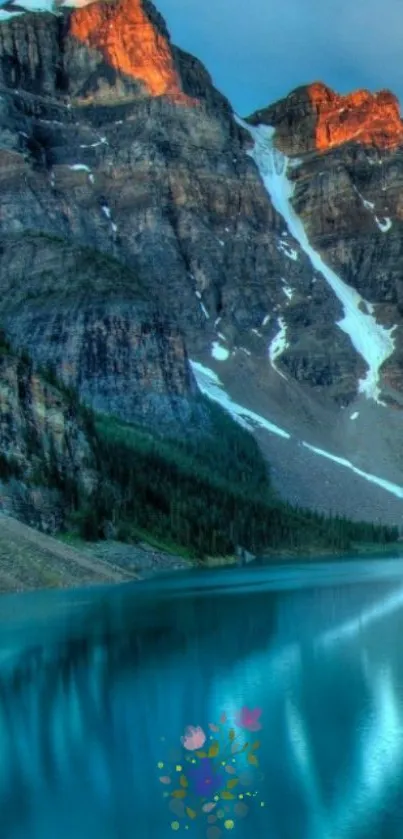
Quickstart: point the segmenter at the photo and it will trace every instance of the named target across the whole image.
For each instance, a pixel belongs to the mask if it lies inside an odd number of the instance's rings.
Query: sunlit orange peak
[[[70,34],[81,42],[100,51],[109,65],[122,74],[142,82],[150,96],[170,94],[178,101],[186,98],[183,93],[180,77],[176,69],[169,41],[153,24],[147,15],[141,0],[115,0],[115,2],[96,2],[81,8],[75,8],[70,17]]]
[[[385,149],[397,147],[403,143],[403,123],[400,116],[398,99],[386,89],[374,94],[366,90],[358,90],[346,95],[339,95],[322,83],[315,83],[308,86],[307,91],[311,102],[314,106],[316,113],[315,144],[318,149],[326,149],[353,140]]]

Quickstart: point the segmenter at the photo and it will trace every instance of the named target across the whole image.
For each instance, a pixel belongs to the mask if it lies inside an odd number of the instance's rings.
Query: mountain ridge
[[[254,113],[248,120],[251,124],[271,124],[276,130],[276,140],[280,148],[286,153],[295,155],[318,151],[326,151],[352,141],[384,151],[396,149],[403,144],[403,126],[398,99],[390,90],[383,90],[373,93],[365,89],[359,89],[344,95],[339,94],[322,82],[315,82],[297,88],[289,93],[286,97],[269,106]]]
[[[15,352],[27,351],[35,365],[53,365],[53,373],[91,408],[178,434],[206,425],[205,414],[194,412],[198,378],[188,358],[219,374],[224,390],[244,406],[309,446],[317,475],[320,448],[399,488],[403,483],[403,455],[398,416],[403,400],[400,287],[400,175],[403,171],[400,146],[377,147],[353,137],[318,149],[311,101],[308,127],[280,102],[258,120],[275,122],[274,144],[298,159],[291,159],[283,187],[291,190],[289,204],[302,222],[312,248],[357,296],[357,303],[380,327],[393,332],[394,349],[379,374],[380,400],[389,406],[373,404],[359,391],[367,365],[341,324],[344,306],[324,274],[289,228],[250,152],[255,148],[246,126],[238,125],[227,100],[217,91],[201,62],[173,45],[160,16],[146,0],[119,0],[51,14],[26,13],[0,22],[0,70],[2,126],[0,132],[1,227],[0,280],[2,290],[1,321]],[[324,484],[320,509],[361,516],[355,488],[350,495],[334,461],[334,482],[343,486],[342,494]],[[375,500],[365,503],[366,518],[390,520],[389,496],[378,487]],[[395,101],[382,93],[380,105],[395,116],[391,133],[377,121],[376,137],[398,137]],[[282,481],[295,504],[311,497],[298,470],[298,482]],[[139,11],[147,17],[145,42],[138,41],[135,21]],[[88,44],[91,20],[102,22]],[[273,451],[274,439],[266,427],[267,448]],[[106,25],[116,20],[116,31],[109,36]],[[280,462],[276,460],[279,490],[282,485]],[[76,21],[78,38],[73,36],[71,21]],[[361,138],[369,137],[367,120]]]

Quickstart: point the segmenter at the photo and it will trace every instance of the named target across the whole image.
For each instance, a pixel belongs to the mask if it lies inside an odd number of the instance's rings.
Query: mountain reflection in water
[[[245,569],[179,575],[122,587],[4,597],[0,603],[0,839],[130,839],[163,839],[174,834],[216,839],[229,833],[242,839],[257,837],[289,839],[400,839],[403,829],[403,563],[387,560],[272,569]]]

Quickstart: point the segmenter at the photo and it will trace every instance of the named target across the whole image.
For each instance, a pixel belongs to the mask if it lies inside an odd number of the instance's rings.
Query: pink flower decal
[[[238,713],[236,719],[236,724],[240,727],[249,731],[256,731],[261,730],[262,726],[259,720],[262,712],[261,708],[249,709],[244,705]]]
[[[181,737],[181,742],[185,749],[190,751],[194,751],[202,748],[206,741],[206,736],[203,730],[200,726],[195,727],[193,726],[188,726],[183,737]]]

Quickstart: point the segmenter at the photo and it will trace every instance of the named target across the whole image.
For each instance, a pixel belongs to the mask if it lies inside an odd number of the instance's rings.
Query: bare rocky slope
[[[0,593],[34,590],[38,588],[60,588],[84,585],[98,585],[106,583],[120,583],[138,578],[135,572],[131,572],[129,568],[121,569],[106,560],[99,557],[94,558],[70,546],[60,543],[55,539],[14,519],[0,515]]]
[[[79,9],[59,9],[59,14],[11,14],[0,25],[0,321],[15,352],[26,351],[36,366],[51,366],[55,376],[94,409],[177,434],[189,433],[189,421],[203,426],[204,416],[193,409],[202,373],[189,359],[216,373],[234,401],[261,417],[259,440],[274,465],[273,479],[280,492],[293,501],[353,516],[400,522],[403,479],[401,321],[401,219],[402,125],[395,100],[390,94],[353,96],[343,101],[322,85],[302,88],[241,125],[201,63],[171,43],[164,21],[149,0],[101,0]],[[361,293],[377,321],[393,331],[394,349],[379,371],[380,404],[359,391],[368,366],[349,335],[338,326],[345,312],[341,301],[291,230],[265,185],[264,174],[253,158],[253,139],[247,125],[273,124],[275,146],[292,157],[288,177],[295,187],[291,203],[302,221],[313,247],[352,289]],[[331,461],[301,443],[343,458],[351,466]],[[210,378],[209,392],[222,400],[224,392]],[[389,486],[371,482],[371,475],[389,482]]]

